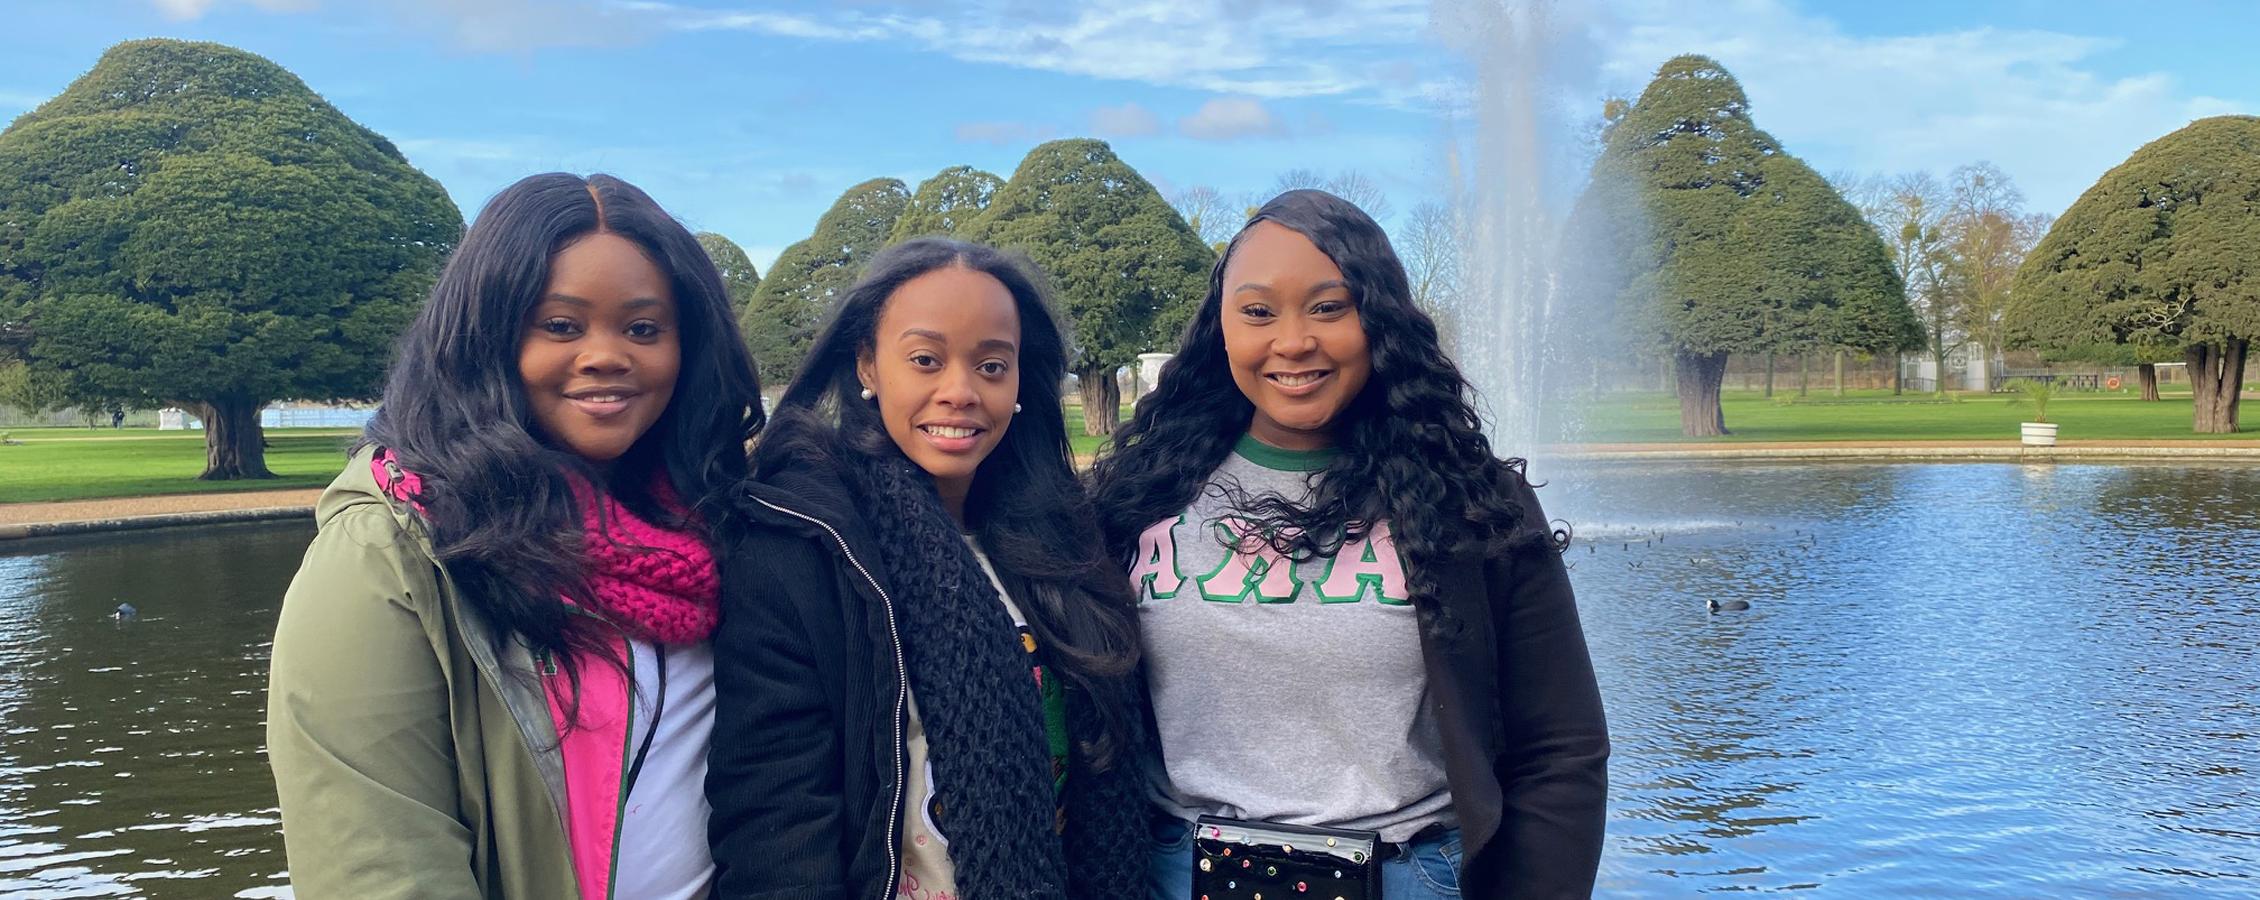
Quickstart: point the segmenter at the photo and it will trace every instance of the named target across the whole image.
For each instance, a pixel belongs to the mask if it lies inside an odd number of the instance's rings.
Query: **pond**
[[[1628,897],[1828,887],[1845,896],[2253,896],[2260,884],[2260,496],[2260,468],[1982,464],[1848,465],[1613,466],[1561,487],[1591,510],[1570,559],[1613,726],[1612,810],[1601,894]],[[1707,613],[1711,598],[1750,602],[1748,612]]]
[[[2260,509],[2260,467],[2189,465],[1603,463],[1558,479],[1540,494],[1578,533],[1569,557],[1617,744],[1601,896],[1676,897],[1700,892],[1826,890],[1840,896],[2250,896],[2260,891]],[[284,896],[287,878],[261,747],[265,656],[277,604],[311,529],[297,523],[162,532],[17,548],[0,557],[0,896]],[[142,620],[120,625],[105,617],[119,601],[137,605]],[[1710,598],[1750,603],[1748,611],[1709,613]]]
[[[262,752],[266,662],[280,597],[313,531],[311,522],[179,529],[75,540],[0,558],[0,897],[288,896],[275,795]],[[138,607],[139,621],[116,623],[108,615],[122,601]]]

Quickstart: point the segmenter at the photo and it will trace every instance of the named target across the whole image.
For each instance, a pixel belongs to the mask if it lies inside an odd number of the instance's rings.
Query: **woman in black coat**
[[[755,451],[755,474],[736,500],[745,523],[726,560],[722,623],[715,639],[717,712],[708,783],[718,896],[772,898],[1113,898],[1142,877],[1143,821],[1121,813],[1140,803],[1142,785],[1129,771],[1142,722],[1136,698],[1134,616],[1118,572],[1104,556],[1089,505],[1074,477],[1059,398],[1066,346],[1029,272],[994,249],[953,241],[919,238],[880,253],[817,341]]]
[[[1434,323],[1411,302],[1405,273],[1381,228],[1356,206],[1322,191],[1290,191],[1265,204],[1226,249],[1180,349],[1092,473],[1108,543],[1138,594],[1147,675],[1160,747],[1151,897],[1182,900],[1198,866],[1240,861],[1196,856],[1189,846],[1197,817],[1343,831],[1375,843],[1373,877],[1393,900],[1429,897],[1583,897],[1592,891],[1602,845],[1609,743],[1597,688],[1559,548],[1567,539],[1550,528],[1518,461],[1494,458],[1474,412],[1465,380],[1440,349]]]

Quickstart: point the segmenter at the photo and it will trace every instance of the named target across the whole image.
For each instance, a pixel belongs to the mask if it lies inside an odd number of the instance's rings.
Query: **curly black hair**
[[[1441,348],[1434,320],[1414,305],[1404,269],[1380,225],[1354,204],[1324,191],[1295,189],[1265,203],[1226,248],[1212,270],[1207,294],[1158,381],[1095,464],[1089,476],[1108,548],[1126,567],[1133,561],[1139,534],[1155,522],[1177,515],[1196,498],[1250,424],[1254,407],[1234,383],[1226,357],[1221,326],[1225,272],[1235,251],[1257,223],[1274,222],[1307,238],[1342,269],[1368,341],[1373,374],[1336,420],[1337,454],[1326,468],[1313,474],[1311,494],[1300,503],[1271,494],[1250,498],[1233,485],[1218,485],[1278,551],[1292,559],[1327,557],[1384,520],[1408,566],[1416,604],[1434,604],[1436,568],[1454,552],[1474,546],[1494,551],[1539,535],[1521,526],[1523,511],[1510,492],[1524,461],[1495,458],[1471,401],[1469,384]]]

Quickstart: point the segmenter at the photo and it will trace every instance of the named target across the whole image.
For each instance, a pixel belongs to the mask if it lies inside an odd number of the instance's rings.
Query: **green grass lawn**
[[[2032,420],[2033,406],[2010,395],[1966,394],[1942,403],[1927,395],[1894,396],[1888,391],[1854,391],[1842,399],[1820,391],[1801,398],[1779,390],[1771,400],[1756,391],[1728,391],[1721,400],[1728,436],[1701,440],[1723,442],[1944,440],[2016,440],[2020,423]],[[2059,424],[2061,440],[2119,440],[2251,438],[2255,435],[2202,435],[2191,432],[2193,407],[2185,388],[2178,396],[2167,392],[2159,402],[2146,403],[2124,393],[2072,393],[2059,396],[2049,403],[2047,420]],[[1681,436],[1677,400],[1671,395],[1658,392],[1608,396],[1587,409],[1584,442],[1676,442],[1692,440]]]
[[[344,465],[343,447],[357,432],[351,429],[275,429],[267,432],[266,463],[278,478],[252,481],[205,482],[194,480],[206,461],[202,431],[159,432],[153,429],[2,429],[17,445],[0,446],[0,503],[89,499],[132,496],[319,487],[327,484]]]
[[[203,433],[147,429],[18,428],[0,430],[18,445],[0,446],[0,502],[22,502],[323,486],[339,471],[343,445],[356,433],[349,429],[276,429],[268,432],[267,464],[280,477],[266,481],[201,482],[194,479],[204,461]],[[1715,442],[1958,440],[2016,440],[2020,423],[2031,419],[2032,407],[2003,395],[1968,394],[1941,403],[1926,395],[1893,396],[1887,391],[1857,391],[1842,399],[1823,391],[1800,398],[1786,390],[1770,400],[1755,391],[1729,391],[1722,402],[1729,435]],[[2066,394],[2051,401],[2048,419],[2059,424],[2062,440],[2202,440],[2246,435],[2194,435],[2190,430],[2192,403],[2185,392],[2146,404],[2126,394]],[[1610,394],[1587,408],[1582,442],[1681,442],[1676,399],[1667,393]],[[1070,403],[1066,411],[1071,447],[1083,459],[1097,452],[1105,439],[1081,434],[1081,407]]]
[[[1107,436],[1091,436],[1083,433],[1083,408],[1078,396],[1070,394],[1063,403],[1065,418],[1071,450],[1077,459],[1086,460],[1097,453],[1108,440]],[[1118,421],[1128,422],[1136,408],[1129,398],[1125,397],[1120,407]]]
[[[1613,443],[1840,441],[1958,440],[2017,440],[2020,423],[2032,420],[2033,407],[2009,394],[1959,394],[1942,401],[1930,394],[1893,395],[1889,390],[1849,391],[1843,398],[1821,390],[1800,398],[1791,390],[1777,390],[1776,398],[1765,398],[1760,391],[1726,391],[1721,401],[1729,436],[1694,440],[1681,435],[1676,396],[1659,392],[1608,395],[1585,410],[1580,442]],[[2061,440],[2119,440],[2255,438],[2254,432],[2231,435],[2199,435],[2190,431],[2193,409],[2186,385],[2167,385],[2161,401],[2147,404],[2126,393],[2066,393],[2049,402],[2048,420],[2059,424]],[[1105,439],[1081,434],[1080,405],[1069,404],[1068,415],[1071,445],[1079,457],[1096,453]]]
[[[1108,439],[1106,436],[1098,436],[1084,435],[1079,418],[1070,420],[1069,429],[1069,441],[1073,452],[1078,459],[1085,459],[1095,455]]]

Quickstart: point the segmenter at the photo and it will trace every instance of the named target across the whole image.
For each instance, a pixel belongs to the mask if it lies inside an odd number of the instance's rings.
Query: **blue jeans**
[[[1381,863],[1384,900],[1459,900],[1460,833],[1455,829],[1415,841],[1404,852]],[[1198,900],[1192,897],[1193,824],[1166,816],[1156,816],[1152,825],[1149,877],[1149,900]]]

